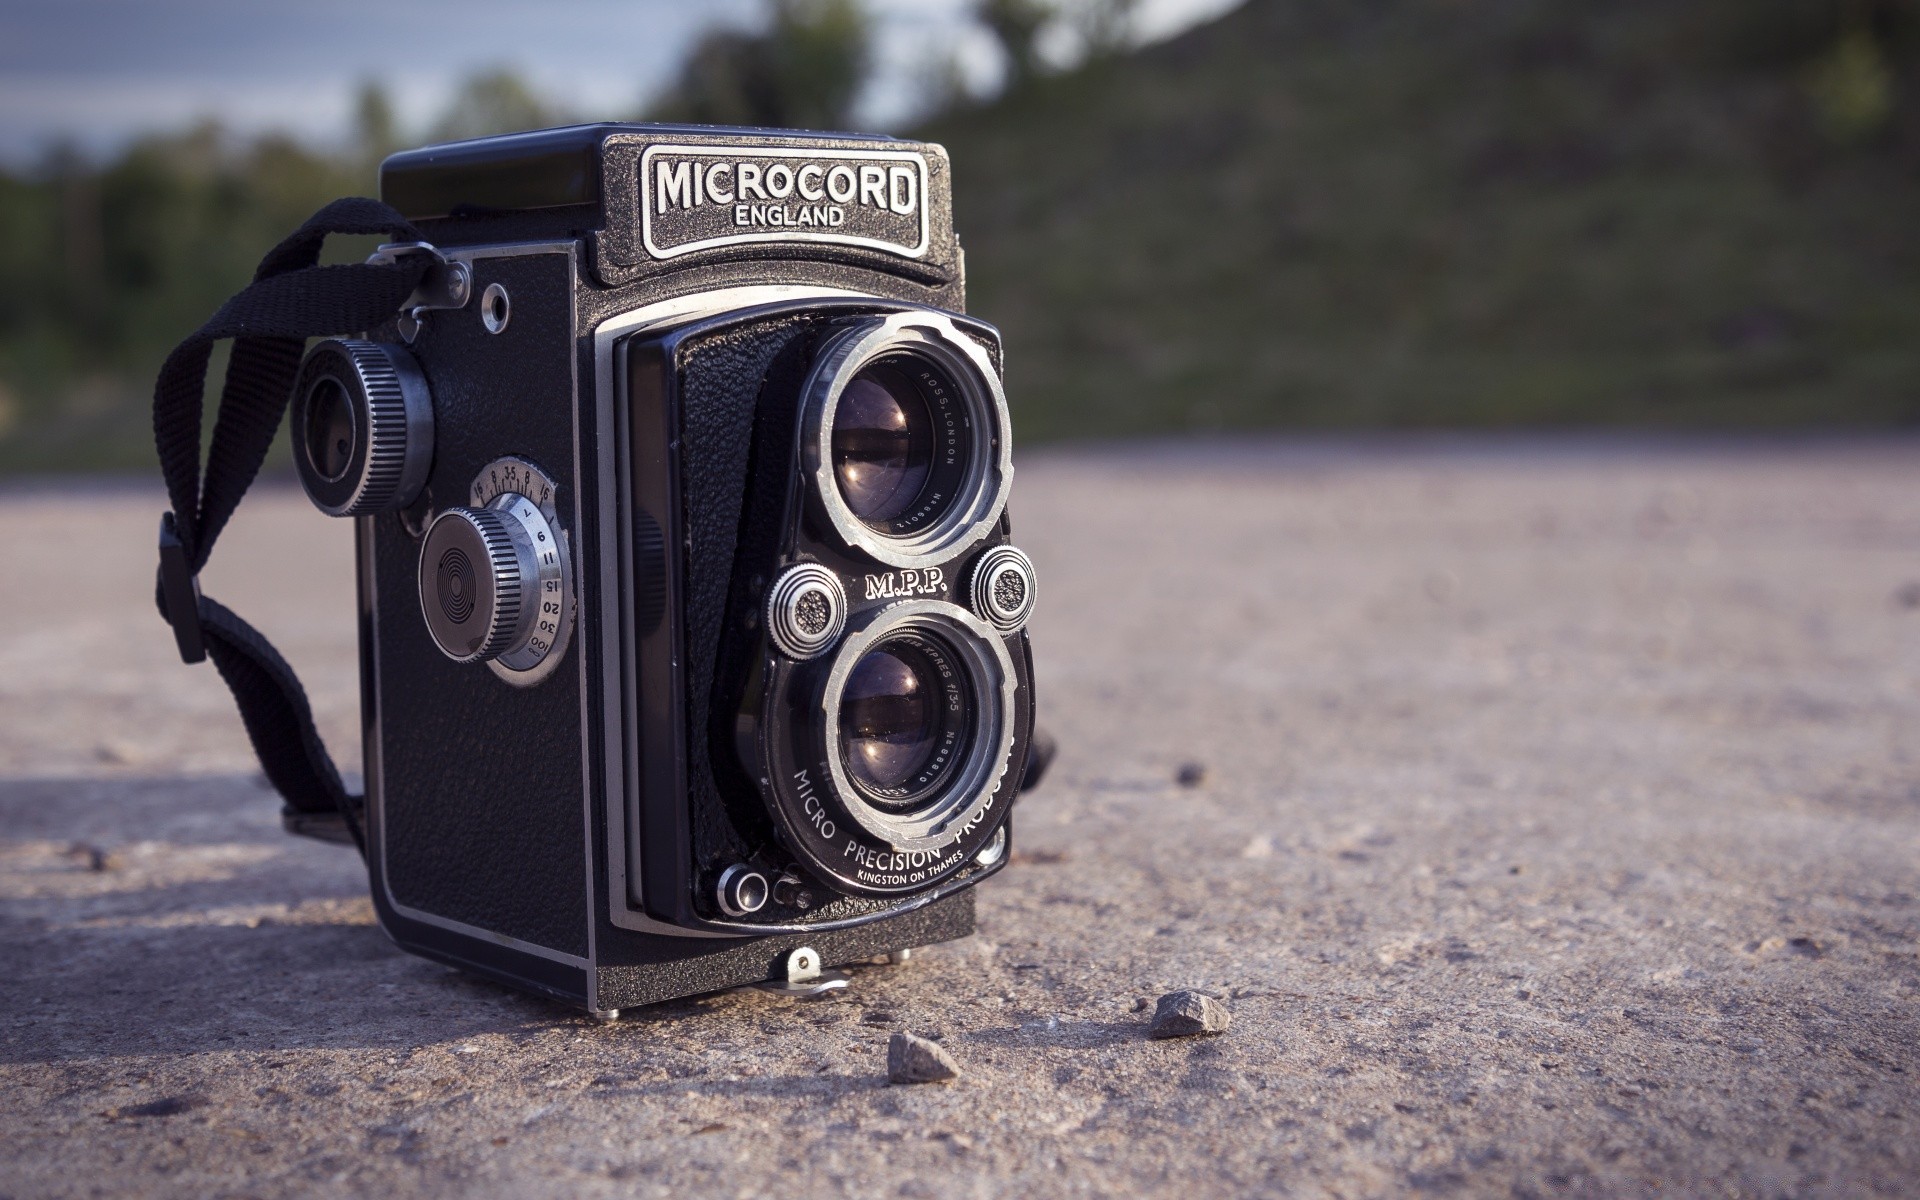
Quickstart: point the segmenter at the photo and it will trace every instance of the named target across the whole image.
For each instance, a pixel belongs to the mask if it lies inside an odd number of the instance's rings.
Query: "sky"
[[[0,164],[29,165],[58,141],[103,154],[143,132],[176,129],[209,115],[240,133],[285,130],[321,144],[346,137],[354,92],[367,79],[381,82],[393,97],[405,128],[421,129],[439,114],[460,79],[480,69],[511,67],[566,110],[586,118],[626,116],[669,82],[684,51],[713,24],[753,25],[764,11],[759,0],[403,0],[0,0]],[[975,90],[991,91],[1001,68],[992,40],[968,18],[972,0],[865,0],[876,25],[875,79],[860,103],[861,125],[883,131],[911,118],[929,65],[950,54]],[[1146,41],[1164,38],[1231,8],[1238,0],[1139,0],[1138,29]]]

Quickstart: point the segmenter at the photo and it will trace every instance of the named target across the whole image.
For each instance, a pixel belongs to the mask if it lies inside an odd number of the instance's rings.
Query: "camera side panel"
[[[431,314],[411,348],[432,386],[437,424],[434,459],[423,508],[364,519],[369,547],[361,582],[372,644],[367,760],[373,836],[369,862],[384,924],[408,948],[483,958],[502,946],[553,962],[584,966],[589,953],[582,737],[586,636],[574,637],[557,669],[534,686],[516,686],[479,663],[454,663],[436,646],[423,618],[418,581],[421,531],[432,514],[470,501],[469,487],[488,464],[509,454],[531,460],[555,481],[559,509],[571,522],[577,485],[573,318],[574,270],[572,253],[473,254],[474,294],[498,282],[512,297],[511,322],[491,333],[478,306]]]

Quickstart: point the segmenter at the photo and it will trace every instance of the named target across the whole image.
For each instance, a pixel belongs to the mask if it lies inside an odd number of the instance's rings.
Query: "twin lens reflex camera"
[[[608,1015],[619,1009],[761,980],[805,991],[834,976],[821,970],[971,933],[974,885],[1007,863],[1014,797],[1038,766],[1027,620],[1037,598],[1033,564],[1009,539],[1010,429],[997,330],[964,314],[962,257],[951,223],[948,159],[940,146],[889,139],[695,127],[592,125],[437,146],[394,155],[381,166],[381,195],[432,242],[381,248],[435,260],[400,316],[362,338],[327,340],[308,350],[291,397],[294,456],[307,494],[327,514],[355,518],[363,689],[366,854],[380,924],[405,949]]]

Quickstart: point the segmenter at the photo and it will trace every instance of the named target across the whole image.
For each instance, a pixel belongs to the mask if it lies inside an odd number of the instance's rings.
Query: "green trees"
[[[56,154],[29,175],[0,175],[0,469],[142,465],[152,454],[143,416],[151,374],[170,346],[248,278],[260,254],[330,197],[367,189],[365,178],[347,164],[275,135],[240,144],[210,123],[181,134],[141,139],[108,164],[93,166],[70,154]]]
[[[538,95],[526,81],[509,69],[498,67],[475,73],[462,84],[443,116],[433,127],[429,141],[451,141],[538,129],[565,122],[568,118],[562,111]]]
[[[851,111],[870,66],[870,32],[866,15],[856,0],[771,0],[771,19],[765,31],[721,29],[708,33],[693,48],[674,85],[648,108],[651,120],[814,129],[846,129],[851,123]]]
[[[352,144],[327,152],[278,135],[240,139],[211,121],[184,132],[140,139],[107,162],[90,162],[71,151],[55,151],[32,170],[0,171],[0,470],[146,468],[153,457],[146,413],[153,371],[172,345],[248,279],[260,255],[329,198],[373,192],[379,159],[405,145],[535,128],[581,118],[548,101],[511,69],[498,67],[475,73],[460,86],[439,118],[423,129],[404,129],[386,92],[374,82],[363,85],[354,103]],[[701,39],[668,92],[643,107],[651,119],[809,128],[846,128],[870,67],[870,26],[859,0],[769,0],[766,26],[757,30],[718,29]],[[336,260],[364,256],[371,243],[335,248]]]
[[[975,9],[976,18],[990,31],[999,44],[1005,63],[1007,85],[1010,90],[1020,88],[1037,76],[1041,68],[1038,41],[1041,30],[1056,16],[1054,4],[1047,0],[978,0]]]
[[[972,0],[970,11],[1002,47],[1010,92],[1000,103],[956,107],[929,130],[952,149],[974,306],[1007,327],[1026,385],[1021,427],[1038,433],[1145,432],[1186,424],[1901,421],[1915,419],[1914,183],[1920,155],[1920,0],[1642,0],[1597,6],[1528,0],[1465,11],[1449,0],[1393,0],[1377,5],[1257,0],[1213,27],[1135,56],[1132,0]],[[247,278],[261,253],[330,197],[373,191],[376,163],[399,146],[605,115],[566,113],[509,71],[491,68],[465,81],[439,120],[406,129],[378,85],[361,89],[349,144],[323,151],[282,136],[239,138],[213,124],[138,141],[104,163],[56,150],[30,169],[0,170],[0,469],[149,467],[148,388],[161,356]],[[762,25],[709,32],[642,114],[650,119],[845,129],[873,64],[873,29],[859,0],[769,0]]]

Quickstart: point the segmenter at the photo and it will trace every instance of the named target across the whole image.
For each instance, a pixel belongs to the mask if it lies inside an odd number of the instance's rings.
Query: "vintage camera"
[[[1009,539],[1010,429],[997,331],[964,315],[962,258],[951,224],[948,158],[935,144],[838,135],[607,123],[443,145],[393,155],[381,166],[381,195],[432,243],[383,246],[375,258],[427,254],[433,262],[399,317],[363,338],[322,341],[305,355],[290,402],[294,457],[307,493],[324,512],[356,519],[369,869],[380,923],[403,948],[603,1013],[758,980],[814,990],[824,969],[972,932],[974,886],[1009,860],[1009,810],[1035,764],[1032,672],[1025,624],[1037,598],[1033,564]]]

